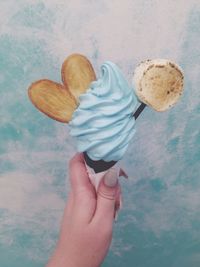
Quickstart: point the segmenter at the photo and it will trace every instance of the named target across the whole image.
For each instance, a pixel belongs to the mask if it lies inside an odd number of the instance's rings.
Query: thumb
[[[97,205],[95,215],[95,220],[100,221],[100,223],[109,223],[107,224],[113,223],[113,221],[115,210],[115,204],[119,188],[118,180],[119,172],[119,168],[115,166],[114,166],[107,171],[102,180],[99,186],[97,194]]]

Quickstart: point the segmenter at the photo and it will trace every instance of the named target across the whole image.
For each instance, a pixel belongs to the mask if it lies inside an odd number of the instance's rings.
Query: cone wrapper
[[[108,171],[109,169],[108,170],[96,173],[95,172],[93,168],[89,167],[86,163],[85,161],[85,164],[87,171],[89,177],[91,182],[95,188],[97,192],[98,188],[98,187],[102,179]],[[120,168],[118,164],[116,164],[111,168],[115,168],[116,172],[118,175],[119,178]]]

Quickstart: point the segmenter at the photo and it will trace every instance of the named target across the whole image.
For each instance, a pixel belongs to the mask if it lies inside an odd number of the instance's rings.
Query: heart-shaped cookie
[[[32,102],[35,106],[37,108],[51,118],[57,120],[61,122],[67,122],[70,120],[74,110],[76,109],[77,105],[77,103],[75,99],[71,93],[62,85],[58,83],[48,80],[41,80],[34,82],[29,89],[28,93],[30,98]]]
[[[29,87],[28,92],[29,97],[34,106],[51,118],[61,122],[69,122],[75,109],[77,108],[79,95],[85,92],[88,88],[90,83],[96,79],[95,73],[93,68],[91,64],[87,58],[82,55],[78,54],[73,54],[64,61],[61,72],[62,74],[63,85],[46,79],[40,80],[35,82]]]

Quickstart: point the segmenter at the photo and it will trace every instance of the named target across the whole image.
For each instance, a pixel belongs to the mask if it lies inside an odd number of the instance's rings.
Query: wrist
[[[46,266],[47,267],[76,267],[71,263],[69,261],[70,259],[69,258],[66,254],[65,250],[60,246],[57,246],[54,251],[52,256],[50,260]]]
[[[54,252],[52,257],[49,262],[46,266],[47,267],[99,267],[102,265],[94,265],[88,264],[88,262],[92,262],[91,261],[87,261],[87,263],[82,261],[80,264],[74,261],[68,253],[66,253],[66,249],[65,249],[61,246],[57,246]],[[79,255],[76,256],[79,257]]]

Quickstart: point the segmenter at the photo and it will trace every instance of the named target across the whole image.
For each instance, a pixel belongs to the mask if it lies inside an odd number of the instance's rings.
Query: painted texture
[[[198,267],[200,263],[200,114],[200,46],[200,5],[198,0],[184,1],[165,1],[127,0],[121,1],[63,0],[31,1],[0,0],[0,267],[20,267],[24,266],[37,267],[44,266],[55,244],[66,196],[69,188],[67,174],[69,158],[75,153],[75,147],[66,125],[53,121],[39,113],[30,103],[27,96],[27,89],[32,81],[43,78],[48,78],[60,82],[60,67],[65,57],[74,52],[82,53],[90,58],[98,74],[100,65],[107,60],[113,61],[119,65],[130,83],[134,68],[141,60],[160,57],[173,59],[183,67],[186,77],[184,94],[178,105],[168,112],[159,114],[148,108],[137,122],[137,132],[122,163],[129,174],[129,182],[122,181],[124,196],[124,207],[115,226],[114,238],[110,252],[103,266],[172,267]]]

